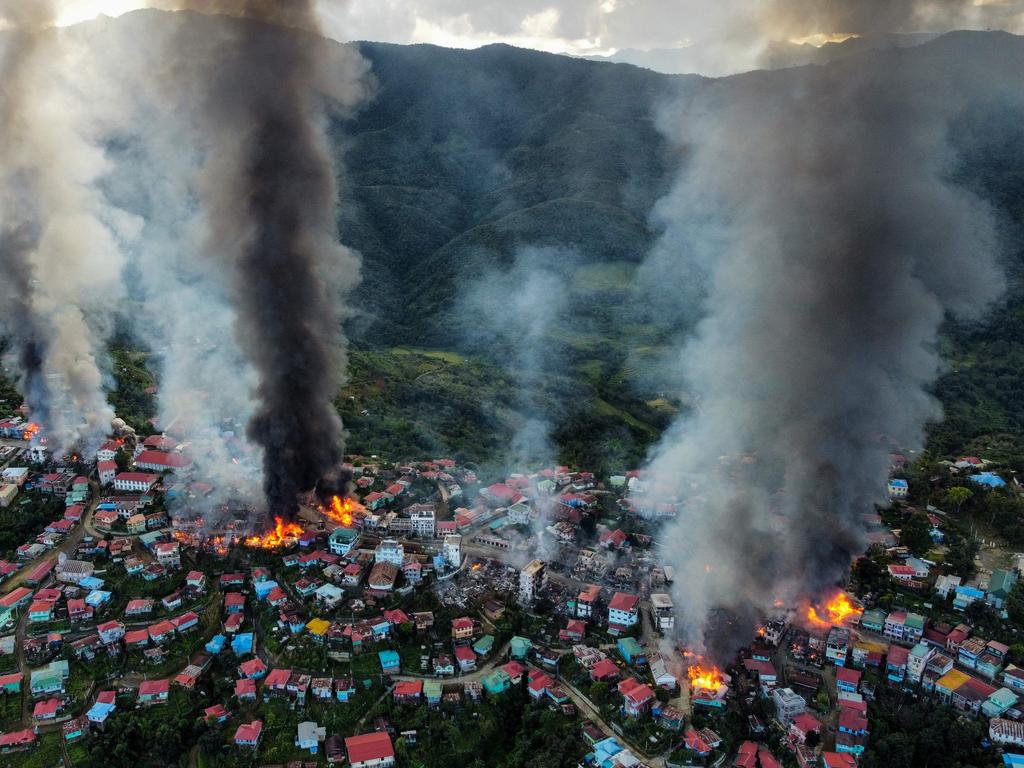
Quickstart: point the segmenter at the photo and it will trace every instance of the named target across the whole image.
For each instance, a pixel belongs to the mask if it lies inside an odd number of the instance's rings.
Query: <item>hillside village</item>
[[[33,442],[33,431],[18,417],[2,422],[0,513],[35,522],[0,564],[0,724],[0,760],[6,765],[89,765],[131,734],[145,733],[167,754],[195,747],[206,765],[442,765],[449,754],[470,759],[511,718],[532,720],[525,741],[509,747],[535,753],[533,765],[555,752],[591,766],[857,766],[882,748],[874,734],[894,698],[947,712],[981,765],[1024,760],[1024,654],[1020,555],[991,566],[993,547],[962,566],[956,509],[916,505],[924,487],[962,505],[968,493],[1019,494],[1017,479],[971,456],[946,464],[922,486],[899,456],[894,458],[890,508],[865,516],[872,546],[854,568],[849,592],[828,596],[805,616],[796,608],[766,618],[747,648],[720,671],[675,643],[674,573],[657,544],[657,523],[678,514],[677,504],[646,505],[642,471],[603,477],[564,466],[482,480],[475,469],[446,458],[403,464],[354,455],[345,462],[355,489],[346,518],[312,496],[305,500],[299,520],[276,538],[247,535],[244,510],[225,509],[218,531],[206,530],[197,516],[167,514],[210,492],[177,439],[155,434],[138,441],[113,438],[90,457],[56,463]]]

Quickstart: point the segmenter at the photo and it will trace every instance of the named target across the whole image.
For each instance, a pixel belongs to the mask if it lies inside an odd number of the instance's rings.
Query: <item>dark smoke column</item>
[[[206,211],[209,254],[226,266],[224,274],[237,315],[236,338],[257,373],[256,405],[248,436],[263,449],[264,487],[269,513],[288,517],[296,513],[296,493],[310,489],[341,460],[343,429],[332,402],[340,386],[345,364],[339,300],[358,277],[358,259],[336,242],[336,170],[327,144],[320,68],[327,42],[308,32],[317,30],[311,2],[194,3],[196,10],[228,13],[245,17],[225,27],[227,38],[207,48],[210,91],[204,118],[211,145],[202,183],[201,200]]]

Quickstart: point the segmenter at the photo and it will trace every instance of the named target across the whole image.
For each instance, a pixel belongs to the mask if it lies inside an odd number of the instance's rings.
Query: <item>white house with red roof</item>
[[[608,606],[608,619],[609,627],[627,628],[637,624],[639,617],[639,597],[630,593],[616,592]]]
[[[395,752],[390,735],[385,730],[345,738],[345,746],[351,768],[388,768],[395,765]]]
[[[171,453],[158,450],[145,450],[135,458],[135,467],[139,470],[146,470],[155,472],[176,471],[183,472],[192,468],[192,459],[185,455],[178,453]]]
[[[648,685],[631,677],[618,683],[618,691],[623,697],[623,710],[627,715],[635,717],[643,715],[650,707],[655,698],[654,690]]]
[[[109,485],[113,483],[117,474],[118,469],[116,462],[112,460],[102,461],[97,463],[98,478],[101,485]]]
[[[239,725],[235,733],[234,740],[235,745],[241,747],[255,749],[257,748],[262,737],[263,725],[262,721],[257,719],[249,723],[244,723]]]

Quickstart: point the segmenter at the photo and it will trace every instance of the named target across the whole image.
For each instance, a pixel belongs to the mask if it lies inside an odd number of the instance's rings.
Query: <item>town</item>
[[[929,466],[923,482],[902,456],[893,456],[890,507],[864,514],[871,547],[854,565],[849,589],[767,615],[739,656],[716,666],[676,642],[675,572],[657,540],[658,524],[678,514],[675,505],[644,506],[644,472],[630,469],[606,478],[562,465],[498,478],[478,477],[479,468],[444,458],[405,463],[352,455],[341,469],[353,478],[351,495],[323,501],[309,494],[296,521],[278,521],[270,531],[248,531],[240,509],[226,509],[215,529],[186,510],[211,490],[175,436],[113,437],[93,455],[54,461],[38,440],[38,427],[17,416],[0,422],[0,519],[16,537],[0,567],[0,726],[4,765],[85,765],[102,755],[115,766],[120,742],[141,738],[163,754],[188,754],[201,765],[467,765],[497,742],[522,753],[524,766],[569,759],[598,768],[706,765],[854,768],[873,744],[872,735],[899,708],[925,707],[950,717],[947,734],[981,764],[1024,765],[1024,652],[1024,584],[1019,579],[1024,557],[991,543],[980,553],[964,536],[959,507],[984,494],[1013,498],[1020,492],[1016,478],[975,456]],[[946,505],[918,504],[918,497],[946,499]]]

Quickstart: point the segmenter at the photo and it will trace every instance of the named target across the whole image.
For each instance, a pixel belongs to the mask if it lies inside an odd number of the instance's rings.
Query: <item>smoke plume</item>
[[[223,273],[227,296],[235,314],[235,337],[255,376],[254,404],[247,435],[262,451],[264,495],[272,515],[294,514],[297,494],[310,488],[341,461],[343,429],[332,402],[341,384],[346,364],[341,323],[347,313],[338,304],[358,280],[359,258],[336,242],[336,166],[325,136],[324,97],[351,104],[363,94],[357,79],[337,77],[329,89],[322,69],[327,41],[297,30],[317,30],[312,2],[253,1],[184,4],[204,12],[236,14],[246,18],[226,29],[221,45],[206,51],[207,83],[200,128],[209,144],[198,195],[206,228],[202,249]],[[338,94],[338,81],[347,91]]]
[[[995,220],[986,204],[951,180],[958,161],[946,138],[950,123],[975,99],[1004,98],[1022,64],[993,49],[983,63],[958,54],[956,38],[931,44],[926,55],[894,51],[839,64],[716,81],[664,115],[663,129],[687,156],[679,181],[657,212],[680,264],[707,287],[703,318],[678,357],[695,411],[670,429],[651,457],[648,507],[655,501],[678,501],[678,518],[666,528],[662,541],[666,557],[676,569],[676,597],[686,613],[679,625],[687,643],[724,655],[748,640],[754,617],[780,599],[814,598],[844,582],[850,562],[864,544],[863,516],[884,499],[889,450],[922,446],[924,423],[941,415],[927,389],[941,369],[935,341],[946,316],[977,317],[1001,291]]]
[[[134,236],[138,222],[109,205],[94,185],[108,167],[104,154],[91,135],[94,129],[84,96],[77,90],[74,74],[83,51],[67,44],[52,27],[54,9],[51,3],[8,0],[0,4],[0,28],[4,28],[4,82],[0,116],[0,182],[3,186],[0,272],[6,284],[6,329],[15,339],[22,368],[21,390],[57,451],[94,446],[107,433],[113,413],[106,400],[101,367],[104,340],[121,294],[122,244]]]

